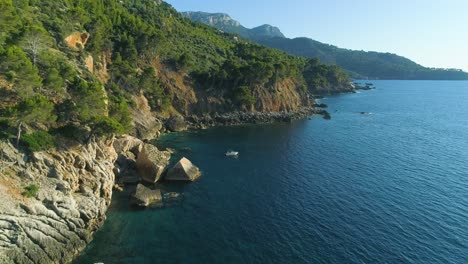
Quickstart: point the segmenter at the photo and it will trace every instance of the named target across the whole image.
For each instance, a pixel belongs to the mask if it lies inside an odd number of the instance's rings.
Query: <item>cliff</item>
[[[110,202],[114,182],[113,163],[117,157],[111,142],[102,142],[73,147],[67,149],[38,152],[28,156],[20,152],[9,143],[0,142],[1,169],[0,178],[0,198],[2,202],[0,206],[0,263],[66,263],[71,261],[73,257],[83,249],[91,239],[93,232],[99,228],[105,219],[105,214]],[[27,198],[25,187],[33,184],[38,187],[38,191]]]

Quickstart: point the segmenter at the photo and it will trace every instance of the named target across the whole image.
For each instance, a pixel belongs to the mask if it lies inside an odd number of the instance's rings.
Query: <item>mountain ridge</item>
[[[268,24],[264,24],[250,29],[244,26],[238,21],[232,18],[229,14],[223,13],[211,13],[199,11],[188,11],[184,12],[180,12],[183,16],[195,21],[203,23],[217,28],[220,30],[228,32],[237,34],[244,38],[248,38],[249,39],[257,37],[278,37],[285,38],[284,34],[280,30],[279,28]]]
[[[347,49],[324,43],[306,37],[286,38],[281,32],[281,36],[264,35],[250,31],[246,34],[241,34],[234,28],[225,28],[226,31],[254,41],[260,44],[287,52],[294,55],[310,58],[318,58],[323,62],[327,64],[335,64],[345,69],[353,78],[360,79],[399,79],[456,80],[468,80],[468,73],[458,69],[453,69],[431,68],[423,66],[405,57],[396,54],[385,52],[355,50]],[[223,27],[216,23],[211,23],[204,21],[203,17],[209,17],[213,14],[203,12],[196,14],[195,16],[193,11],[190,16],[183,15],[193,20],[218,28]],[[232,20],[237,22],[238,28],[243,27],[241,23],[224,14]]]

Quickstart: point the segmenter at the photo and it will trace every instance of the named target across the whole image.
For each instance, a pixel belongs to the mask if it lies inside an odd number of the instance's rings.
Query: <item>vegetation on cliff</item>
[[[269,91],[280,90],[284,80],[290,80],[292,90],[300,96],[304,96],[307,89],[312,92],[326,92],[332,88],[349,86],[349,80],[340,68],[321,64],[317,61],[292,56],[274,49],[263,47],[184,18],[166,3],[157,1],[131,0],[118,1],[108,0],[95,1],[87,0],[44,0],[40,1],[0,0],[0,124],[3,128],[2,137],[21,138],[22,131],[30,132],[48,130],[55,133],[62,133],[72,127],[87,128],[88,140],[94,135],[129,132],[132,128],[132,109],[137,108],[134,97],[144,95],[153,112],[202,113],[206,111],[265,110],[264,101],[258,99],[261,89]],[[211,101],[217,101],[223,108],[209,106]],[[31,141],[24,144],[34,145]]]

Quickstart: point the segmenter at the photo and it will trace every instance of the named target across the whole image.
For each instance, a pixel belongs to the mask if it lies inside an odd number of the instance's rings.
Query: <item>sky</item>
[[[301,37],[306,37],[343,48],[370,51],[390,52],[406,57],[426,67],[449,68],[456,68],[468,71],[468,0],[312,0],[290,0],[286,1],[272,0],[268,1],[262,0],[165,0],[179,11],[198,11],[226,13],[246,27],[250,28],[265,24],[277,25],[288,38]]]

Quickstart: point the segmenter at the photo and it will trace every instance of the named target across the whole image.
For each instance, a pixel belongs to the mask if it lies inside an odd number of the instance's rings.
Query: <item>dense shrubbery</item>
[[[47,150],[54,147],[56,145],[54,136],[45,131],[39,131],[32,133],[23,135],[21,139],[22,143],[31,151],[33,152]]]

